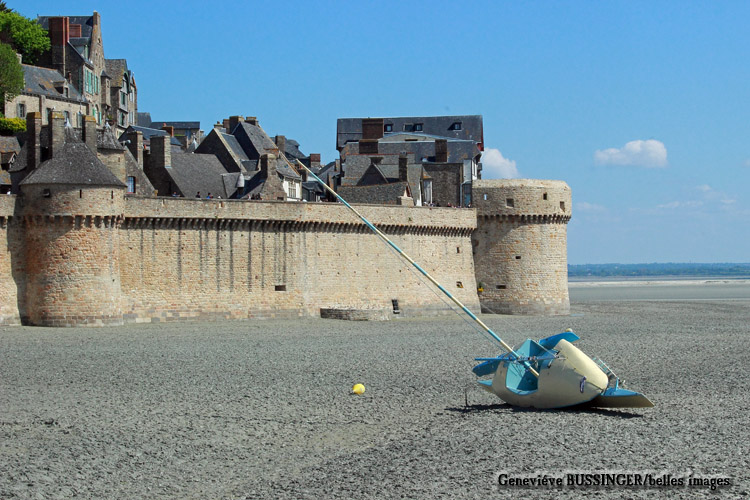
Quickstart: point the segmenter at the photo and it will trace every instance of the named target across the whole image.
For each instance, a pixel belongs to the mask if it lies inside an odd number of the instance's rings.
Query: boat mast
[[[520,357],[514,350],[463,304],[409,256],[394,243],[383,233],[317,176],[308,168],[298,160],[295,161],[300,166],[329,192],[361,219],[365,224],[370,229],[397,252],[431,282],[460,308],[485,331],[495,339],[509,353],[519,359]],[[534,376],[539,377],[539,373],[531,366],[528,361],[522,361],[523,364]]]

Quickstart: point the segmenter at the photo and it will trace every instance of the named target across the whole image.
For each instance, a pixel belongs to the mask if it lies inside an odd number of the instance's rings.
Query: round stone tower
[[[20,183],[24,227],[25,263],[27,279],[25,307],[22,313],[25,323],[42,326],[94,326],[124,323],[121,308],[118,226],[122,219],[125,187],[98,159],[95,153],[79,140],[69,126],[63,127],[57,113],[53,113],[50,135],[50,159],[44,162]]]
[[[506,180],[477,180],[472,183],[472,202],[477,210],[477,228],[472,235],[476,281],[480,289],[479,296],[483,312],[509,314],[535,314],[558,315],[569,314],[569,299],[567,277],[567,224],[571,216],[571,190],[565,182],[548,180],[510,179]]]

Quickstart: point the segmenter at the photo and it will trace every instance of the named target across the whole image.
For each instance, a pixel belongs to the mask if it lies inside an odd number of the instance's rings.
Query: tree
[[[0,11],[0,41],[11,45],[17,52],[22,54],[24,63],[29,64],[34,64],[43,53],[50,49],[50,41],[45,30],[36,22],[21,15],[11,10]]]
[[[3,107],[0,111],[4,111],[4,102],[14,99],[18,94],[22,92],[25,84],[23,70],[18,60],[15,50],[7,44],[0,43],[0,103]]]

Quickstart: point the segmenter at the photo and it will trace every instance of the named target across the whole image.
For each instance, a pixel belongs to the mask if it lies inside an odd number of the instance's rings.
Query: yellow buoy
[[[356,383],[352,388],[352,392],[358,395],[364,394],[365,390],[365,386],[360,383]]]

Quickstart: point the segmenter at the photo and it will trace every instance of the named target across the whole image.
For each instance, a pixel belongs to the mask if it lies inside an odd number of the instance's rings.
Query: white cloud
[[[583,212],[602,212],[607,211],[605,207],[601,205],[589,203],[584,201],[585,202],[579,202],[575,203],[575,210]]]
[[[724,205],[730,205],[736,202],[736,199],[732,198],[725,193],[716,190],[709,185],[704,184],[702,185],[696,186],[696,190],[700,191],[702,193],[705,200],[713,202],[713,201],[717,201]]]
[[[490,148],[485,148],[481,158],[482,166],[482,179],[496,179],[519,178],[520,176],[516,166],[516,162],[512,160],[505,158],[498,149]]]
[[[694,208],[698,207],[703,206],[703,201],[689,200],[687,201],[673,201],[668,203],[657,205],[656,209],[671,209]]]
[[[628,142],[621,148],[611,148],[603,150],[597,150],[594,154],[594,159],[597,164],[604,165],[613,165],[636,166],[651,168],[667,167],[667,151],[665,146],[661,141],[650,139],[648,140],[636,140]]]

